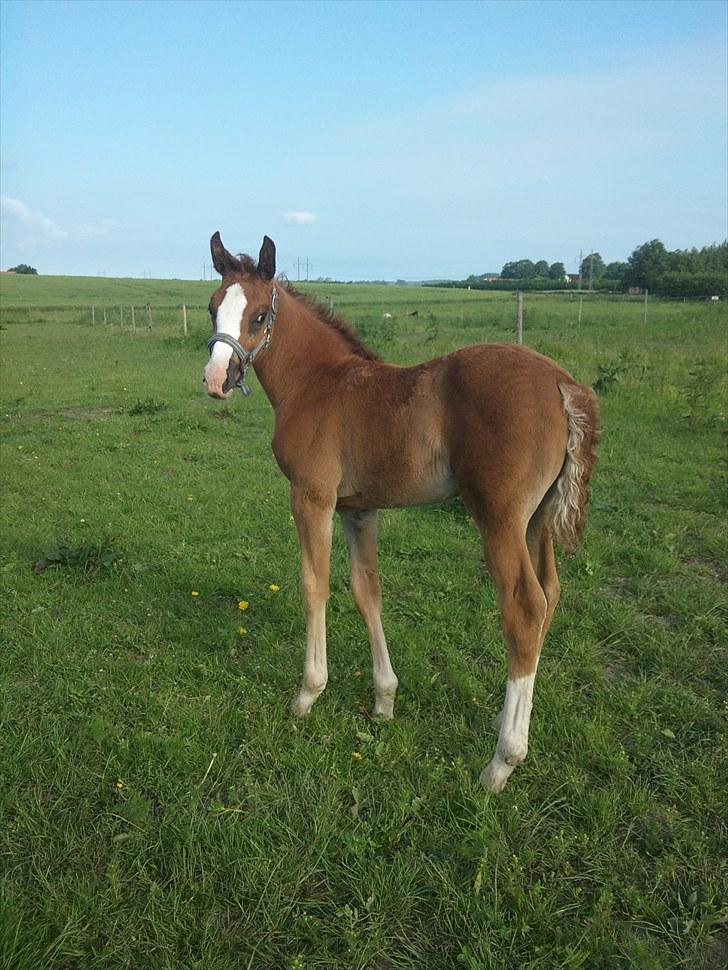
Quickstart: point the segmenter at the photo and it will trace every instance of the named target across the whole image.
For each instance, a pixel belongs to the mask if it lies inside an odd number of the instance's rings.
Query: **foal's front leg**
[[[293,486],[291,497],[292,510],[298,531],[301,550],[301,590],[306,618],[307,638],[303,682],[299,693],[292,704],[292,712],[299,717],[306,714],[326,686],[328,678],[326,647],[326,605],[329,594],[329,572],[334,504],[326,502],[320,494]]]

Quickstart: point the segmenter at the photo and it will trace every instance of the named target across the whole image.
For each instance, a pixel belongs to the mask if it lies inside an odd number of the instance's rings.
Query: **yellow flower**
[[[119,790],[123,789],[124,787],[124,782],[120,779],[118,779],[115,784],[115,787]]]
[[[195,597],[199,596],[199,592],[195,590],[191,591],[191,597]]]
[[[275,593],[279,591],[280,590],[280,586],[275,584],[270,584],[269,587],[270,591]]]
[[[191,496],[187,496],[186,500],[189,502],[192,502],[193,500],[193,496],[189,495]]]
[[[238,631],[239,635],[243,636],[247,635],[248,630],[244,627],[240,627]]]
[[[361,760],[362,756],[361,752],[357,751],[353,751],[352,754],[352,758],[356,760]]]
[[[240,600],[238,603],[238,608],[242,611],[247,610],[249,606],[249,602],[244,600]]]

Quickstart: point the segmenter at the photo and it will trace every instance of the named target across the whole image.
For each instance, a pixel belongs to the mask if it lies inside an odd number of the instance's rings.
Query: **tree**
[[[582,261],[580,271],[583,283],[589,284],[598,281],[603,277],[605,269],[605,265],[601,255],[597,252],[593,252],[585,257]]]
[[[548,278],[555,281],[563,282],[566,277],[566,272],[565,265],[561,262],[553,262],[548,270]]]
[[[604,278],[616,281],[622,281],[626,267],[626,263],[618,261],[616,261],[606,265],[604,273]]]
[[[548,277],[549,267],[547,261],[541,260],[535,263],[534,270],[534,275],[540,278],[544,278]]]
[[[27,264],[18,264],[17,266],[10,269],[9,272],[13,272],[20,275],[38,275],[37,270],[31,266]]]
[[[531,279],[535,274],[535,264],[528,259],[506,263],[501,272],[501,277],[508,279]]]
[[[624,282],[626,286],[638,286],[643,288],[653,286],[656,279],[669,269],[669,255],[663,243],[658,239],[654,239],[635,248],[633,252],[628,259],[624,275]]]

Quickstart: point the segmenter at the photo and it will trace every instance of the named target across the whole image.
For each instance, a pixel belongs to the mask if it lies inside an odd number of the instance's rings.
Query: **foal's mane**
[[[296,290],[288,280],[281,280],[290,295],[312,313],[321,322],[334,331],[344,342],[353,354],[365,360],[377,361],[381,359],[378,354],[366,346],[349,324],[339,317],[329,308],[320,303],[308,295]]]

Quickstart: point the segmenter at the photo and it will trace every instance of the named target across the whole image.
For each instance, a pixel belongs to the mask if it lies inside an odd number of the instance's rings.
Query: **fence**
[[[92,305],[64,306],[42,306],[2,307],[2,316],[7,322],[60,323],[66,324],[71,323],[143,334],[158,331],[168,336],[171,330],[186,338],[200,329],[209,330],[209,316],[206,306],[185,304],[111,304],[97,303]]]

